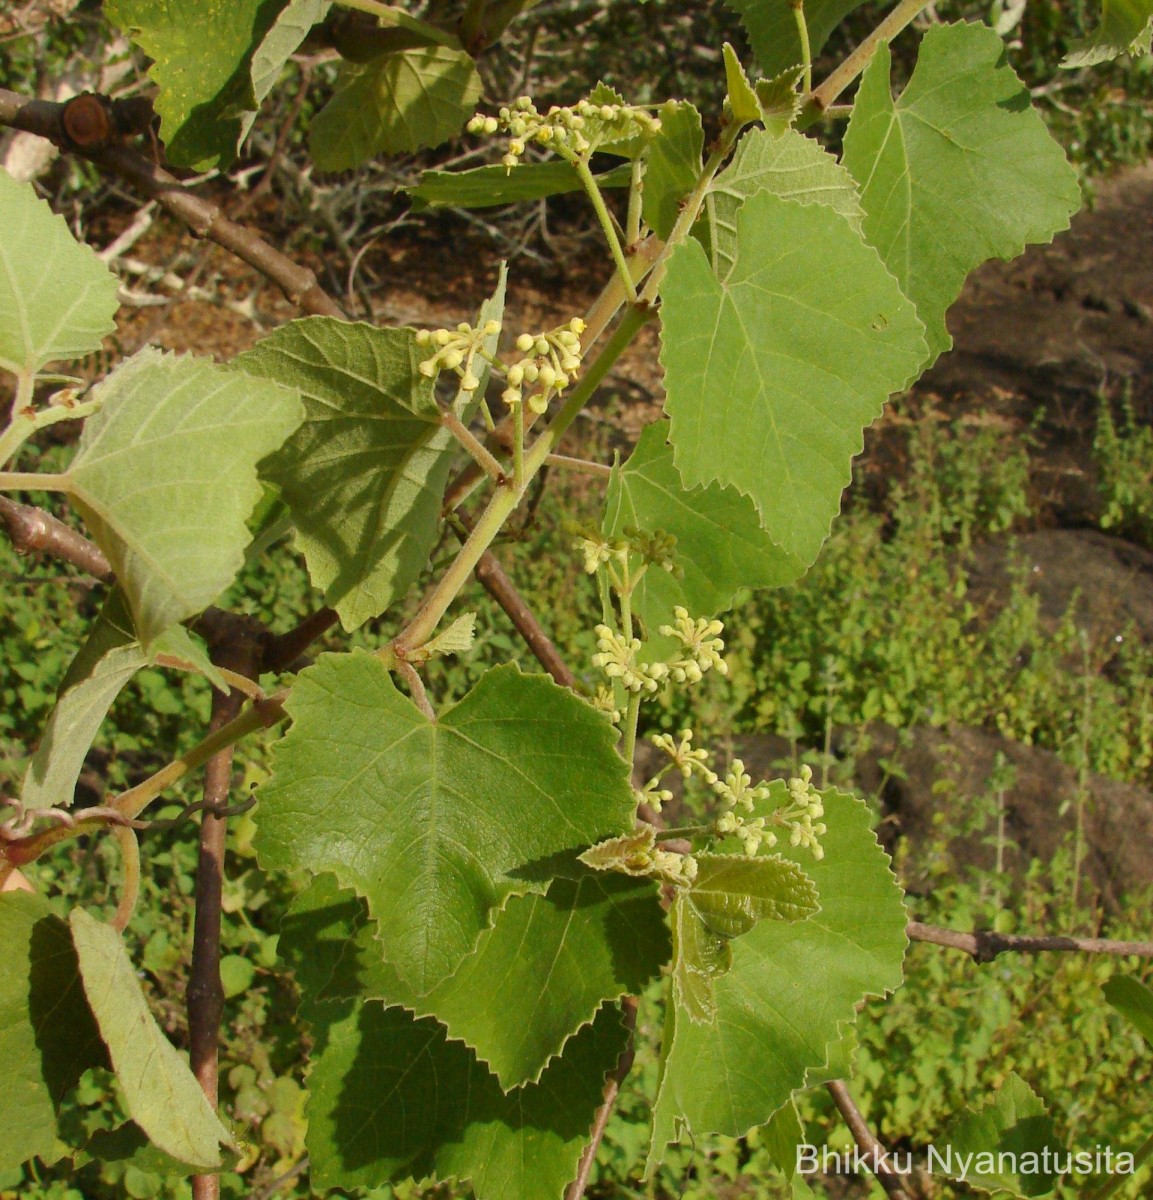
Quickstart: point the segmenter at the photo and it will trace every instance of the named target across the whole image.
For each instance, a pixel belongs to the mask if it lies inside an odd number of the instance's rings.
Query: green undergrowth
[[[1153,702],[1149,650],[1136,637],[1094,646],[1068,616],[1055,625],[1043,621],[1023,570],[1010,568],[1008,593],[984,595],[972,579],[974,556],[983,541],[1025,531],[1031,524],[1029,441],[1006,455],[1000,430],[911,416],[893,422],[902,470],[878,502],[857,504],[840,520],[819,562],[797,588],[746,597],[727,618],[730,677],[707,682],[699,708],[657,707],[652,731],[683,725],[788,735],[814,766],[842,779],[853,763],[824,756],[832,730],[963,722],[1051,748],[1073,764],[1147,784],[1153,776]],[[917,1150],[933,1142],[963,1106],[978,1103],[1013,1070],[1042,1095],[1070,1097],[1069,1080],[1085,1080],[1058,1126],[1073,1145],[1134,1146],[1153,1121],[1153,1101],[1129,1085],[1146,1070],[1147,1051],[1099,1001],[1100,986],[1121,963],[1075,956],[1006,956],[980,967],[953,951],[914,945],[906,984],[892,1003],[867,1007],[860,1022],[854,1090],[867,1116],[889,1145]],[[255,866],[248,815],[235,819],[226,870],[223,972],[227,998],[221,1078],[223,1104],[240,1133],[246,1154],[224,1181],[225,1197],[245,1197],[300,1162],[305,1128],[302,1041],[292,982],[276,971],[276,937],[291,888],[272,884]],[[638,1059],[606,1138],[592,1197],[763,1200],[792,1194],[772,1162],[762,1133],[679,1148],[649,1183],[638,1176],[655,1082],[660,1015],[652,998],[641,1011]],[[0,658],[0,734],[10,783],[41,728],[69,655],[99,607],[100,591],[57,565],[17,558],[5,544],[0,550],[7,595],[0,638],[20,651]],[[535,508],[496,551],[579,674],[594,648],[594,635],[580,624],[593,588],[559,522],[594,519],[596,494],[584,477],[553,473]],[[1072,848],[1051,864],[1034,863],[1024,879],[954,865],[944,844],[920,850],[936,872],[930,894],[909,897],[913,916],[946,925],[1097,932],[1101,914],[1069,902]],[[152,832],[144,897],[129,931],[162,1027],[181,1045],[195,870],[195,824]],[[190,742],[187,703],[204,720],[210,696],[204,683],[147,670],[121,696],[90,760],[91,775],[114,790],[141,778]],[[187,1184],[151,1173],[145,1160],[32,1166],[0,1181],[0,1195],[65,1200],[188,1196]],[[310,603],[304,567],[285,545],[248,567],[225,602],[284,628]],[[461,696],[488,663],[516,656],[527,671],[534,664],[502,612],[477,585],[457,605],[478,613],[478,647],[465,663],[442,659],[428,682],[436,696]],[[88,905],[113,904],[119,867],[113,845],[74,845],[31,868],[38,885],[50,892],[56,876],[85,879]],[[64,1131],[76,1143],[123,1118],[107,1076],[89,1072],[72,1098]],[[845,1150],[847,1134],[819,1090],[802,1113],[811,1142]],[[1141,458],[1146,433],[1123,412],[1108,425],[1110,462]],[[956,797],[952,825],[996,829],[986,797]],[[243,749],[237,799],[266,777],[266,755],[260,741]],[[1109,936],[1139,936],[1148,925],[1149,899],[1133,897],[1126,920],[1111,918]],[[398,627],[385,617],[360,630],[354,641],[377,646]],[[154,814],[169,818],[197,794],[193,781]],[[285,1181],[278,1196],[310,1195],[304,1175]],[[841,1182],[820,1196],[868,1195],[867,1186]],[[408,1200],[421,1192],[382,1189],[374,1197]],[[606,459],[607,443],[584,448]]]

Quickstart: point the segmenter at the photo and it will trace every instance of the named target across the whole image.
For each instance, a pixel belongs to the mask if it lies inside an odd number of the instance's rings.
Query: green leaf
[[[158,1148],[180,1161],[209,1172],[222,1167],[221,1145],[234,1149],[231,1136],[217,1117],[186,1062],[161,1031],[149,1009],[134,968],[118,931],[76,908],[69,919],[87,999],[106,1045],[131,1117]]]
[[[104,406],[86,421],[76,456],[66,476],[66,488],[110,562],[126,594],[139,640],[148,650],[163,631],[206,607],[230,584],[241,564],[249,535],[245,522],[261,495],[255,464],[282,443],[301,421],[301,404],[294,391],[215,366],[210,361],[145,349],[124,363],[92,391]]]
[[[817,891],[811,879],[798,865],[778,856],[751,858],[735,855],[698,854],[698,874],[684,896],[709,930],[721,936],[732,939],[748,932],[759,922],[766,919],[788,922],[801,920],[819,910]]]
[[[713,485],[686,489],[673,462],[673,452],[668,443],[669,423],[661,420],[645,428],[626,464],[615,467],[607,490],[604,529],[607,536],[620,537],[626,527],[651,532],[661,531],[676,536],[676,564],[681,576],[653,567],[646,571],[633,595],[633,607],[651,634],[670,619],[675,607],[682,604],[694,616],[712,617],[728,609],[740,588],[777,587],[792,583],[804,573],[807,564],[784,550],[763,530],[753,501],[734,489]]]
[[[489,670],[467,696],[432,722],[397,690],[379,658],[362,650],[345,655],[326,655],[301,674],[286,705],[294,724],[275,750],[273,778],[261,790],[256,847],[266,869],[329,870],[367,899],[387,958],[410,987],[423,995],[452,974],[491,922],[492,910],[511,895],[545,890],[543,860],[631,827],[635,805],[626,766],[614,748],[611,726],[584,702],[542,676],[525,676],[511,665]]]
[[[943,319],[970,271],[989,258],[1013,259],[1030,243],[1049,242],[1081,205],[1077,177],[1005,58],[1002,39],[984,25],[956,24],[930,26],[922,40],[915,70],[900,99],[894,103],[890,89],[890,52],[882,45],[864,73],[845,138],[844,163],[860,186],[866,238],[877,248],[924,320],[933,359],[952,345]]]
[[[1153,990],[1136,978],[1122,975],[1114,975],[1103,987],[1106,1001],[1127,1019],[1153,1049]]]
[[[696,1023],[713,1023],[717,1015],[715,982],[731,969],[732,961],[731,940],[709,929],[689,901],[686,893],[681,892],[673,903],[670,915],[673,947],[672,981],[674,1004]]]
[[[672,910],[674,953],[673,978],[677,999],[694,1022],[712,1022],[717,1012],[713,984],[729,970],[732,960],[731,941],[752,929],[760,920],[798,921],[814,912],[818,906],[816,889],[807,875],[796,865],[778,856],[755,859],[733,855],[698,854],[698,872],[691,888],[679,893]]]
[[[364,992],[396,987],[395,974],[382,959],[362,901],[339,888],[328,874],[315,880],[293,902],[280,936],[280,951],[301,991],[301,1015],[311,1024],[317,1044],[309,1080],[309,1149],[316,1186],[375,1186],[407,1176],[472,1179],[478,1200],[538,1200],[543,1196],[559,1196],[573,1175],[598,1103],[605,1073],[615,1066],[626,1039],[616,1010],[607,1008],[565,1045],[563,1055],[549,1064],[539,1082],[503,1094],[497,1080],[460,1041],[452,1041],[432,1018],[418,1019],[405,1009],[363,1000]],[[493,983],[490,979],[483,990],[491,1005]],[[549,1003],[554,987],[540,998]]]
[[[830,789],[822,794],[828,831],[822,839],[826,857],[815,863],[803,849],[786,848],[779,853],[802,867],[817,886],[821,910],[800,923],[763,921],[731,943],[732,969],[714,981],[716,1019],[708,1025],[674,1019],[666,1024],[662,1075],[656,1103],[651,1163],[660,1160],[666,1143],[682,1135],[715,1132],[737,1137],[769,1119],[806,1081],[806,1071],[824,1066],[829,1051],[863,999],[890,991],[901,983],[906,919],[901,892],[871,829],[867,805],[843,793]],[[779,780],[757,811],[765,816],[787,801],[787,785]]]
[[[797,1148],[806,1142],[805,1131],[794,1101],[790,1100],[777,1111],[765,1126],[761,1135],[761,1144],[765,1147],[773,1162],[790,1182],[797,1173]]]
[[[742,138],[730,165],[716,177],[705,198],[704,215],[709,231],[709,244],[713,266],[722,282],[730,277],[737,255],[737,214],[746,200],[759,192],[767,192],[786,200],[827,205],[842,216],[860,233],[863,216],[855,181],[843,167],[813,139],[793,131],[777,136],[761,130],[752,130]]]
[[[457,172],[428,170],[424,172],[418,185],[406,190],[414,202],[414,209],[451,206],[474,209],[535,200],[551,196],[581,191],[583,186],[575,169],[568,161],[523,163],[510,171],[501,165],[485,166]],[[599,188],[628,187],[632,169],[626,163],[596,177]]]
[[[67,926],[54,915],[44,897],[14,890],[0,895],[0,1056],[4,1066],[4,1086],[0,1091],[0,1170],[6,1171],[36,1156],[50,1158],[57,1141],[56,1117],[62,1100],[87,1068],[106,1063],[104,1050],[83,993],[75,953]]]
[[[879,415],[886,397],[911,381],[926,354],[922,323],[873,249],[863,243],[850,223],[826,205],[797,203],[762,192],[747,199],[737,216],[736,260],[727,280],[718,282],[699,243],[687,241],[671,255],[662,291],[662,351],[674,460],[686,488],[718,483],[750,496],[771,539],[807,565],[816,558],[850,477],[851,458],[863,448],[863,428]]]
[[[1058,1177],[1043,1166],[1065,1155],[1065,1150],[1056,1139],[1054,1123],[1041,1101],[1025,1081],[1012,1072],[991,1101],[978,1110],[969,1109],[948,1136],[945,1152],[939,1156],[946,1161],[941,1173],[983,1191],[1008,1191],[1016,1196],[1031,1197],[1050,1194]]]
[[[800,113],[803,101],[797,87],[804,73],[804,66],[794,66],[771,78],[758,80],[755,87],[765,129],[772,137],[780,137],[790,130]]]
[[[757,61],[766,75],[774,75],[802,62],[802,49],[795,16],[788,0],[725,0],[729,7],[739,13],[748,33]],[[813,58],[819,54],[829,35],[849,12],[860,6],[863,0],[805,0],[804,10]]]
[[[0,227],[5,232],[0,240],[0,368],[30,377],[51,361],[80,357],[99,348],[103,337],[115,330],[114,317],[118,308],[118,281],[89,246],[76,242],[62,216],[54,215],[46,201],[39,199],[30,183],[17,183],[6,171],[0,168]]]
[[[262,474],[278,486],[291,511],[311,579],[349,631],[380,614],[405,593],[426,565],[437,536],[445,484],[455,451],[453,436],[443,427],[430,380],[418,372],[422,354],[410,328],[383,328],[312,316],[288,323],[233,361],[240,370],[294,387],[304,396],[305,420],[295,434],[262,467]]]
[[[170,163],[198,170],[228,166],[234,159],[243,128],[243,114],[257,107],[250,70],[253,54],[271,28],[285,0],[105,0],[104,15],[125,32],[154,60],[148,74],[160,91],[156,103],[166,155]]]
[[[446,1026],[449,1039],[462,1042],[496,1075],[504,1091],[535,1081],[578,1030],[592,1021],[603,1002],[642,992],[669,958],[669,935],[656,889],[651,881],[596,875],[578,869],[569,876],[554,879],[547,894],[511,897],[454,975],[421,998],[401,982],[392,966],[380,957],[380,940],[359,899],[334,887],[328,875],[312,884],[285,924],[281,951],[293,965],[315,955],[320,969],[307,968],[324,998],[361,996],[403,1006],[419,1017],[431,1016]],[[494,988],[503,1000],[493,1004]]]
[[[387,993],[379,998],[404,1004],[419,1016],[434,1016],[446,1027],[450,1038],[462,1040],[497,1077],[504,1090],[537,1081],[548,1064],[580,1028],[592,1021],[603,1002],[641,993],[670,956],[669,934],[653,882],[582,872],[577,878],[556,878],[545,895],[512,896],[452,978],[415,1002],[401,994]],[[495,988],[503,1002],[492,1003]]]
[[[1101,23],[1089,36],[1074,43],[1060,64],[1062,68],[1071,69],[1093,66],[1113,59],[1124,53],[1140,56],[1149,54],[1153,16],[1153,2],[1149,0],[1103,0]]]
[[[288,0],[253,53],[249,69],[254,109],[259,108],[278,81],[284,67],[303,42],[312,28],[325,19],[331,6],[331,0]],[[255,120],[255,111],[243,115],[238,143],[243,141]]]
[[[401,154],[439,145],[459,131],[481,95],[481,81],[472,58],[466,53],[440,44],[389,54],[364,64],[343,64],[334,96],[313,121],[309,148],[319,170],[336,171],[355,167],[382,153]]]
[[[748,79],[732,46],[726,42],[723,46],[723,55],[726,75],[727,99],[735,122],[742,125],[759,121],[761,116],[761,111],[757,96]]]
[[[162,655],[170,662],[181,663],[206,675],[225,692],[228,688],[201,647],[183,627],[174,626],[156,639],[152,656],[147,653],[136,638],[122,590],[114,587],[86,641],[71,663],[59,688],[58,699],[24,777],[20,799],[26,808],[67,807],[73,803],[75,786],[87,754],[113,701],[132,676]]]
[[[608,1008],[568,1043],[564,1055],[549,1066],[540,1081],[507,1094],[461,1043],[446,1040],[444,1029],[429,1018],[417,1020],[407,1010],[370,1001],[345,1010],[340,1005],[314,1006],[307,1013],[320,1047],[310,1070],[307,1143],[313,1187],[374,1187],[409,1177],[470,1180],[477,1200],[558,1200],[574,1176],[597,1109],[606,1074],[614,1068],[627,1040],[617,1012]]]
[[[668,102],[659,111],[661,129],[649,144],[642,195],[642,216],[659,238],[668,238],[678,216],[680,201],[694,188],[700,174],[704,136],[699,111],[689,103]]]

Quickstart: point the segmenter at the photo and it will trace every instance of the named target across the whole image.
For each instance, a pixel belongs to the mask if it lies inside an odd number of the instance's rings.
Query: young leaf
[[[700,173],[704,135],[699,112],[690,103],[669,102],[660,109],[661,129],[649,144],[642,194],[642,216],[659,238],[668,238],[679,213],[679,203],[693,188]]]
[[[304,396],[305,420],[295,434],[262,467],[262,474],[278,486],[291,511],[311,579],[349,631],[381,613],[404,594],[426,564],[438,532],[441,502],[456,443],[442,424],[433,395],[433,382],[419,373],[420,352],[411,329],[386,329],[319,316],[289,322],[233,361],[242,371],[293,386]]]
[[[149,1009],[134,968],[118,931],[76,908],[69,917],[86,996],[106,1044],[130,1114],[155,1145],[179,1161],[209,1172],[222,1166],[221,1145],[234,1149],[231,1136],[216,1116],[186,1062],[161,1031]]]
[[[509,895],[545,890],[542,860],[630,828],[635,804],[625,764],[613,747],[613,730],[587,704],[542,676],[525,676],[511,665],[490,670],[464,699],[431,722],[395,686],[379,658],[362,650],[345,655],[326,655],[300,675],[287,706],[294,724],[275,750],[273,779],[261,789],[256,846],[265,868],[329,871],[366,898],[387,958],[407,985],[422,996],[453,973],[491,922],[492,913]]]
[[[761,119],[767,133],[774,137],[781,137],[791,129],[802,108],[802,99],[797,87],[804,73],[804,66],[794,66],[773,77],[758,80],[755,89],[761,112]]]
[[[331,6],[331,0],[289,0],[280,10],[272,24],[252,55],[249,71],[251,79],[254,110],[260,106],[276,84],[285,65],[303,42],[312,28],[325,19]],[[256,113],[252,110],[242,116],[239,142],[243,141],[255,121]]]
[[[443,1028],[430,1018],[416,1019],[406,1009],[370,1001],[351,1004],[313,1005],[305,1011],[318,1046],[308,1078],[308,1147],[312,1187],[375,1187],[410,1177],[471,1181],[476,1200],[559,1200],[574,1175],[601,1097],[604,1081],[624,1049],[626,1037],[617,1012],[609,1008],[567,1043],[563,1056],[551,1063],[539,1081],[507,1094],[463,1044],[447,1040]]]
[[[737,213],[749,197],[763,191],[785,199],[807,204],[825,204],[840,214],[860,233],[863,216],[855,182],[846,170],[814,140],[792,130],[780,136],[753,129],[742,138],[730,165],[717,176],[706,195],[704,213],[709,233],[709,244],[714,271],[723,282],[729,278],[737,256]]]
[[[677,1000],[695,1022],[711,1022],[717,1015],[713,985],[731,966],[732,952],[729,943],[763,920],[798,921],[818,910],[817,893],[812,881],[798,866],[778,856],[756,859],[733,855],[698,854],[698,873],[692,887],[680,893],[673,907],[672,924],[674,947],[673,977]]]
[[[4,1086],[0,1091],[0,1171],[9,1171],[37,1155],[50,1160],[57,1136],[57,1114],[61,1101],[87,1068],[104,1064],[107,1059],[80,982],[75,951],[66,925],[52,913],[49,903],[40,895],[14,891],[0,894],[0,1060],[4,1065]]]
[[[1103,987],[1105,999],[1118,1012],[1124,1015],[1153,1049],[1153,990],[1136,978],[1122,975],[1114,975]]]
[[[255,464],[280,445],[301,421],[300,400],[291,390],[221,368],[208,361],[146,349],[125,362],[92,391],[104,404],[85,424],[78,451],[66,476],[66,488],[110,562],[126,595],[139,641],[150,651],[161,632],[208,606],[228,585],[241,565],[249,534],[245,523],[261,494]]]
[[[155,108],[161,118],[161,133],[169,162],[196,170],[228,166],[234,159],[242,131],[242,113],[257,108],[250,69],[253,53],[270,29],[283,5],[279,0],[183,0],[179,3],[157,3],[153,0],[105,0],[104,15],[125,32],[154,60],[149,75],[160,91]]]
[[[762,192],[748,198],[737,215],[736,262],[724,283],[716,278],[699,243],[687,241],[672,254],[662,289],[662,351],[674,460],[686,488],[718,483],[750,496],[771,539],[807,565],[816,558],[850,477],[851,458],[863,448],[863,428],[880,414],[886,396],[908,384],[927,354],[920,320],[873,249],[863,243],[850,223],[826,205],[797,203]]]
[[[1030,243],[1049,242],[1081,205],[1077,177],[1005,57],[1003,42],[993,30],[980,24],[930,26],[922,40],[915,70],[899,101],[894,102],[890,89],[890,52],[882,45],[863,75],[845,138],[844,163],[861,188],[865,236],[878,250],[925,322],[932,359],[951,347],[944,317],[970,271],[991,257],[1014,258]]]
[[[804,573],[806,564],[777,545],[762,527],[753,501],[736,490],[715,485],[686,489],[673,462],[673,452],[668,443],[669,423],[660,420],[644,430],[626,464],[615,467],[607,489],[604,529],[607,536],[620,537],[626,527],[651,532],[662,531],[676,537],[676,563],[682,572],[679,577],[655,566],[646,571],[633,595],[633,607],[652,636],[679,604],[695,616],[713,617],[729,608],[739,588],[777,587],[792,583]]]
[[[1153,19],[1153,2],[1149,0],[1103,0],[1102,17],[1099,25],[1089,36],[1074,43],[1059,65],[1066,69],[1089,67],[1111,60],[1124,53],[1139,56],[1149,54]]]
[[[709,930],[728,939],[747,933],[759,922],[766,919],[788,922],[802,920],[819,909],[817,890],[808,875],[797,865],[777,855],[750,859],[745,856],[701,853],[697,858],[698,874],[684,896]]]
[[[115,330],[114,317],[118,307],[118,281],[89,246],[76,242],[62,216],[54,215],[46,202],[38,198],[31,184],[18,182],[0,168],[0,227],[5,232],[0,241],[0,368],[29,377],[52,361],[76,358],[99,348],[103,337]]]
[[[802,49],[795,15],[789,0],[726,0],[727,5],[739,13],[748,33],[757,60],[763,72],[770,77],[802,61]],[[831,33],[846,15],[862,4],[863,0],[805,0],[804,9],[812,55],[817,56]]]
[[[1018,1197],[1044,1196],[1052,1191],[1058,1177],[1044,1166],[1067,1152],[1056,1139],[1054,1124],[1043,1103],[1023,1079],[1011,1072],[992,1100],[977,1110],[968,1109],[948,1136],[946,1146],[947,1164],[956,1164],[956,1170],[945,1167],[948,1177],[963,1178],[968,1185],[985,1192],[1007,1191]]]
[[[419,184],[407,190],[413,201],[414,209],[451,206],[474,209],[535,200],[583,190],[583,185],[574,167],[565,160],[523,163],[510,172],[502,165],[485,166],[457,172],[428,170],[422,174]],[[596,177],[600,189],[628,187],[632,169],[626,163]]]
[[[26,809],[71,806],[76,783],[86,756],[113,701],[136,672],[151,664],[159,654],[185,663],[211,678],[225,692],[227,687],[202,648],[182,626],[174,626],[157,638],[151,657],[136,639],[122,590],[115,588],[110,594],[98,619],[67,671],[39,745],[25,773],[20,798]]]
[[[465,52],[440,44],[388,54],[363,64],[347,63],[342,66],[334,96],[313,121],[309,147],[318,169],[335,172],[355,167],[378,155],[406,153],[437,146],[459,131],[481,95],[481,82],[473,59]]]
[[[672,978],[674,991],[674,1003],[695,1023],[713,1023],[718,1015],[714,986],[716,981],[731,969],[732,961],[732,940],[709,929],[684,892],[680,892],[674,902],[670,914],[673,948]]]
[[[666,1027],[650,1164],[660,1161],[666,1144],[682,1134],[716,1132],[738,1137],[767,1120],[806,1082],[806,1071],[824,1066],[830,1042],[839,1039],[862,999],[892,990],[901,982],[906,916],[899,888],[873,833],[865,803],[830,789],[822,794],[828,831],[822,838],[826,856],[817,863],[802,849],[786,848],[778,853],[801,866],[817,885],[821,910],[800,923],[763,921],[731,943],[732,969],[714,981],[716,1017],[711,1025],[673,1019]],[[786,785],[781,781],[757,811],[766,815],[785,800]]]
[[[728,103],[732,111],[732,117],[739,124],[743,125],[761,120],[761,111],[757,96],[748,79],[732,46],[726,42],[723,47],[723,53],[726,76]]]

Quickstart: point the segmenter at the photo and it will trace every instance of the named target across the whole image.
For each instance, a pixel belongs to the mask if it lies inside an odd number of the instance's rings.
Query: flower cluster
[[[698,873],[698,862],[692,854],[682,854],[657,848],[651,850],[651,874],[676,886],[688,887],[693,883]]]
[[[502,398],[511,408],[523,401],[523,386],[527,384],[538,388],[529,397],[530,408],[539,415],[545,412],[551,397],[564,391],[574,379],[581,366],[582,352],[580,336],[587,326],[581,318],[574,318],[566,324],[550,332],[535,334],[523,333],[516,339],[516,348],[524,357],[506,370],[507,387]]]
[[[671,766],[679,769],[684,779],[688,780],[693,773],[699,773],[707,784],[712,785],[717,781],[717,777],[710,767],[710,752],[703,748],[693,748],[692,744],[693,732],[690,727],[680,730],[677,740],[671,734],[657,734],[649,736],[651,743],[669,757]]]
[[[673,799],[673,793],[670,789],[661,787],[662,774],[658,774],[649,780],[642,789],[634,789],[634,794],[638,805],[648,805],[654,812],[659,814],[662,810],[664,805]]]
[[[607,716],[612,724],[618,724],[624,714],[622,709],[618,707],[613,692],[611,688],[602,684],[597,686],[595,692],[590,701],[593,708]]]
[[[427,378],[433,378],[443,370],[453,371],[461,378],[460,390],[467,393],[476,392],[481,382],[474,370],[475,358],[482,352],[485,339],[498,335],[502,327],[497,320],[489,320],[483,326],[475,327],[465,323],[459,324],[455,330],[441,329],[417,331],[415,338],[417,345],[423,347],[435,347],[435,354],[420,363],[419,372]]]
[[[685,653],[683,657],[668,664],[669,673],[673,681],[694,683],[699,682],[705,672],[714,668],[722,675],[727,674],[728,667],[721,655],[725,642],[718,636],[724,629],[720,620],[692,619],[682,605],[674,609],[675,624],[660,626],[660,633],[664,636],[676,638],[681,644]]]
[[[575,534],[573,545],[583,556],[585,572],[593,574],[602,566],[612,563],[625,566],[630,547],[625,540],[605,537],[594,528],[573,525],[568,532]]]
[[[640,663],[637,658],[643,643],[637,638],[626,639],[604,624],[599,624],[595,627],[598,651],[591,659],[593,665],[603,670],[610,679],[618,681],[629,692],[653,695],[668,674],[668,667],[662,663]]]
[[[571,107],[553,107],[542,115],[529,96],[520,96],[511,106],[501,107],[495,117],[478,114],[469,121],[467,128],[470,133],[491,135],[506,131],[510,136],[502,163],[508,171],[517,166],[530,143],[534,142],[568,158],[586,157],[601,144],[628,139],[638,135],[651,136],[660,130],[660,120],[644,110],[616,103],[602,104],[586,99]]]
[[[735,759],[726,777],[713,782],[714,791],[723,799],[726,809],[717,819],[714,826],[717,834],[738,836],[747,855],[755,855],[762,844],[772,849],[777,843],[778,836],[774,829],[788,832],[790,846],[807,848],[818,862],[825,856],[818,839],[827,831],[826,824],[818,819],[824,815],[823,801],[812,783],[812,770],[807,764],[802,766],[800,775],[787,782],[789,801],[765,817],[744,816],[738,808],[751,815],[758,804],[771,797],[770,785],[763,782],[753,787],[741,760]]]

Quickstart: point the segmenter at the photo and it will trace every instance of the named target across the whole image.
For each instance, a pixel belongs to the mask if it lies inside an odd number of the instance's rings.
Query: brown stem
[[[340,618],[334,609],[324,607],[306,617],[294,628],[281,635],[270,637],[266,644],[261,668],[267,672],[279,672],[291,669],[309,647],[314,642],[335,625]]]
[[[899,1176],[888,1167],[888,1153],[870,1129],[842,1080],[828,1081],[826,1086],[868,1165],[891,1200],[910,1200]]]
[[[622,1086],[632,1067],[635,1055],[634,1035],[637,1016],[638,1001],[636,997],[626,996],[621,1003],[622,1023],[627,1030],[628,1040],[615,1069],[609,1077],[604,1087],[602,1103],[596,1114],[589,1142],[586,1146],[579,1163],[577,1175],[565,1195],[565,1200],[581,1200],[585,1193],[597,1153]]]
[[[48,138],[64,151],[79,154],[126,180],[183,222],[198,236],[206,237],[235,254],[279,286],[288,299],[307,313],[341,318],[345,315],[339,304],[321,288],[314,273],[280,252],[251,230],[227,218],[219,207],[184,187],[177,178],[126,145],[114,143],[83,150],[68,138],[61,123],[64,104],[30,99],[0,87],[0,123]]]
[[[1081,952],[1153,958],[1153,941],[1125,941],[1095,938],[1083,938],[1058,935],[1023,935],[1003,934],[988,930],[965,932],[951,930],[914,921],[907,924],[906,933],[911,940],[939,945],[963,951],[979,963],[990,962],[1002,953],[1010,951],[1029,953],[1048,952]]]
[[[475,575],[487,592],[493,597],[508,616],[536,658],[558,685],[571,689],[575,687],[576,678],[550,638],[497,559],[490,551],[486,551],[477,564]]]
[[[0,520],[17,553],[43,552],[70,563],[103,581],[109,581],[112,576],[112,567],[104,554],[95,544],[47,512],[39,508],[15,502],[0,495]]]

